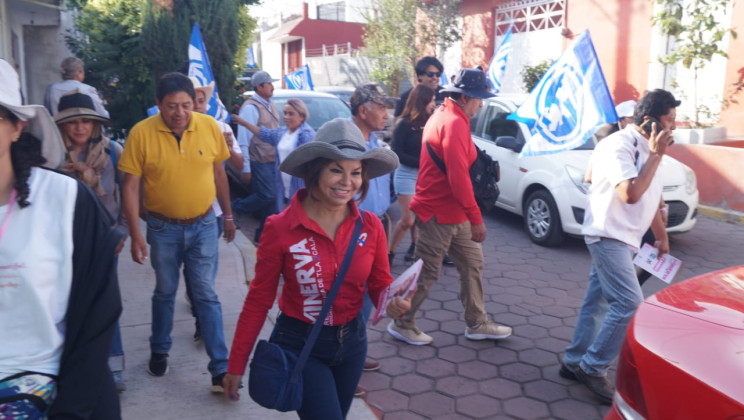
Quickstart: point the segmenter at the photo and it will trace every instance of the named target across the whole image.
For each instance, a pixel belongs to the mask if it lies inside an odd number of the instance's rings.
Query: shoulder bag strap
[[[345,257],[324,305],[314,324],[310,334],[298,358],[291,376],[290,383],[296,383],[300,379],[301,373],[320,332],[323,323],[340,288],[352,259],[356,247],[356,243],[360,234],[365,214],[364,210],[360,210],[360,217],[357,221],[348,246],[346,252]]]
[[[117,158],[115,150],[115,142],[114,140],[110,140],[110,155],[113,165],[115,178],[115,182],[118,186],[120,184],[118,168],[117,162]]]
[[[429,153],[431,157],[434,162],[445,175],[447,174],[446,169],[444,163],[434,152],[429,142],[425,142]]]

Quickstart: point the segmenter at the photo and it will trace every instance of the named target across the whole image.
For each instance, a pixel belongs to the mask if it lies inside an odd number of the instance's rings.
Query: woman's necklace
[[[5,215],[3,219],[2,225],[0,225],[0,239],[1,241],[6,229],[6,228],[11,216],[14,205],[15,200],[17,196],[17,192],[15,188],[11,192],[10,198],[8,204]]]

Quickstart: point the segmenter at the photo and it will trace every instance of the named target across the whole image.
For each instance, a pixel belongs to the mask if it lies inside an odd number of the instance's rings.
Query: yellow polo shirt
[[[136,124],[130,131],[118,167],[121,171],[142,177],[144,181],[144,204],[146,209],[173,218],[191,218],[202,214],[210,207],[216,196],[216,189],[214,177],[214,164],[229,159],[229,152],[216,121],[210,116],[192,112],[188,128],[183,132],[180,144],[158,114],[150,117]]]

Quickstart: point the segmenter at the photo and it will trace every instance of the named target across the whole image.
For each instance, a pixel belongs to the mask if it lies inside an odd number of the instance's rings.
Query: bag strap
[[[290,383],[297,383],[301,375],[301,373],[320,332],[323,323],[339,290],[351,262],[362,227],[365,211],[360,210],[360,217],[357,221],[352,234],[344,259],[324,305],[319,315],[314,323],[310,334],[299,356],[291,375]]]
[[[434,152],[429,142],[425,142],[429,153],[431,157],[434,162],[445,175],[446,175],[447,172],[444,163]]]
[[[114,172],[115,176],[115,182],[117,185],[120,184],[118,168],[117,161],[117,157],[115,151],[115,142],[114,140],[110,140],[110,156],[113,163]]]

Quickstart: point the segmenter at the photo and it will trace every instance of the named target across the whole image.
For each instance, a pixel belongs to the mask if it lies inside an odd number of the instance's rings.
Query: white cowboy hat
[[[23,132],[28,132],[41,141],[42,147],[42,155],[47,161],[43,166],[53,169],[60,168],[64,160],[64,146],[59,132],[52,118],[44,106],[38,105],[22,105],[19,77],[14,68],[5,59],[0,59],[0,80],[4,81],[0,85],[0,106],[6,108],[21,120],[27,122]]]
[[[367,174],[370,179],[392,172],[399,166],[399,159],[393,151],[380,147],[367,150],[365,140],[359,128],[350,120],[346,118],[336,118],[322,125],[316,133],[313,141],[299,147],[290,153],[279,166],[280,170],[293,176],[303,178],[305,174],[306,164],[317,158],[325,158],[333,160],[367,160]]]
[[[192,76],[188,76],[194,86],[194,90],[200,90],[204,91],[204,92],[208,102],[210,97],[211,99],[215,86],[215,82],[213,81],[206,85],[202,85],[198,78]]]

